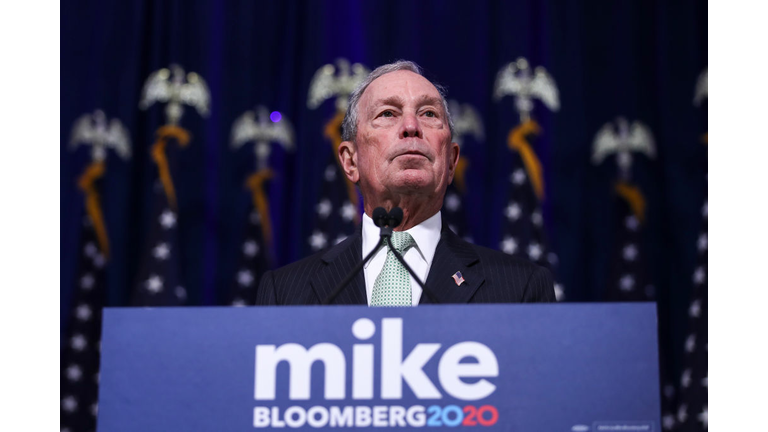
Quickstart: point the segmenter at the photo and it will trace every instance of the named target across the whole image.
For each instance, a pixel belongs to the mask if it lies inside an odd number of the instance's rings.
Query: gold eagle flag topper
[[[350,64],[347,59],[341,58],[336,60],[336,65],[326,64],[316,71],[310,83],[307,105],[309,109],[316,109],[326,100],[335,96],[336,114],[324,127],[324,136],[331,141],[335,161],[339,164],[337,155],[339,146],[342,141],[340,130],[342,122],[348,106],[348,97],[357,85],[363,81],[370,72],[368,68],[359,63]],[[355,208],[355,212],[359,213],[359,203],[356,186],[344,177],[349,200]],[[360,222],[359,214],[353,220],[356,224]]]
[[[541,66],[535,68],[532,75],[528,62],[525,58],[521,57],[514,62],[509,63],[498,72],[494,87],[493,97],[496,102],[506,95],[514,96],[516,110],[520,113],[521,124],[512,129],[508,136],[508,145],[510,149],[519,152],[535,192],[540,201],[544,199],[544,184],[541,163],[525,137],[530,134],[538,135],[541,131],[540,126],[530,117],[534,106],[533,99],[538,98],[552,111],[558,111],[560,106],[558,89],[552,76]]]
[[[126,160],[130,159],[131,153],[131,143],[128,131],[118,119],[113,119],[107,124],[107,118],[103,111],[97,110],[92,114],[84,114],[76,120],[71,131],[70,148],[74,151],[79,144],[91,146],[91,162],[85,169],[78,181],[78,186],[85,194],[85,205],[87,213],[93,225],[102,254],[105,259],[109,259],[109,246],[106,227],[100,205],[100,201],[95,182],[104,175],[106,168],[105,160],[107,153],[107,148],[113,148],[119,156]]]
[[[151,150],[152,157],[158,167],[159,176],[167,198],[172,208],[176,209],[176,196],[165,152],[165,147],[168,139],[175,138],[181,147],[188,145],[190,138],[189,132],[180,127],[179,123],[183,114],[183,105],[188,105],[196,108],[199,114],[204,117],[209,116],[210,98],[210,93],[204,80],[198,74],[191,72],[185,75],[184,69],[178,65],[173,64],[168,68],[164,68],[150,74],[143,87],[141,100],[139,104],[140,109],[145,110],[156,102],[167,104],[165,109],[166,123],[156,131],[156,140]]]
[[[642,224],[644,220],[645,208],[645,200],[639,188],[630,183],[631,178],[632,156],[633,152],[645,154],[649,158],[655,158],[655,144],[651,130],[645,125],[638,121],[630,123],[623,117],[618,117],[615,124],[608,122],[598,130],[593,142],[592,163],[597,166],[610,154],[615,154],[620,173],[620,179],[615,186],[616,193],[622,198],[627,201],[635,216]]]
[[[455,135],[454,139],[461,149],[463,149],[464,141],[464,136],[470,134],[479,142],[483,142],[485,138],[483,121],[478,111],[471,104],[461,104],[455,100],[448,100],[449,108],[454,124]],[[464,194],[466,192],[465,175],[469,163],[464,156],[460,156],[454,175],[456,186],[460,193]]]
[[[708,98],[708,68],[705,68],[698,78],[695,90],[694,100],[693,101],[695,107],[700,107],[703,101]],[[708,144],[708,133],[705,132],[702,137],[703,144]]]
[[[263,235],[268,245],[272,246],[272,237],[271,220],[269,214],[269,203],[263,188],[264,182],[273,177],[274,173],[268,166],[268,159],[271,152],[270,142],[280,143],[288,151],[293,151],[295,147],[294,133],[292,125],[286,117],[282,115],[274,121],[270,117],[269,110],[262,106],[256,106],[256,113],[248,110],[234,121],[231,131],[231,148],[237,149],[248,142],[253,141],[256,158],[256,171],[247,178],[246,185],[252,192],[253,204],[259,215],[261,223]]]

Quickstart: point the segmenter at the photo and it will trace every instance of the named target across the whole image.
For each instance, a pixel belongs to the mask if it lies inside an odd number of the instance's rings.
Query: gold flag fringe
[[[644,214],[646,205],[644,197],[642,193],[638,187],[625,182],[617,182],[614,188],[616,193],[627,202],[634,214],[640,223],[644,223]]]
[[[274,172],[269,167],[258,171],[248,177],[246,181],[246,186],[251,190],[252,194],[253,204],[259,215],[260,219],[263,236],[268,246],[272,246],[272,235],[271,220],[269,214],[269,206],[268,199],[264,191],[264,182],[274,176]]]
[[[465,175],[467,167],[468,169],[469,163],[466,158],[460,157],[457,163],[454,174],[454,180],[457,188],[461,194],[465,194],[466,190]]]
[[[151,155],[158,168],[159,177],[170,205],[175,211],[177,207],[175,191],[165,152],[165,147],[169,138],[175,138],[181,147],[187,146],[190,140],[190,134],[181,127],[173,125],[167,125],[159,128],[156,133],[157,138],[151,149]]]
[[[78,186],[85,194],[85,205],[87,213],[93,225],[99,246],[105,259],[109,259],[109,246],[104,219],[100,206],[99,196],[94,182],[105,174],[105,165],[104,161],[95,161],[88,166],[78,180]]]
[[[531,181],[534,191],[541,202],[544,198],[544,187],[543,172],[540,161],[535,153],[525,138],[529,135],[538,135],[541,131],[540,126],[533,120],[529,119],[512,129],[508,136],[508,144],[509,148],[518,152],[521,156],[525,168]]]
[[[359,202],[356,186],[345,176],[338,157],[338,149],[342,141],[340,130],[345,114],[343,111],[337,111],[336,115],[325,125],[324,132],[324,136],[331,141],[333,149],[334,158],[339,166],[345,181],[347,188],[347,192],[350,203],[354,206],[357,217],[352,219],[356,225],[360,223]]]

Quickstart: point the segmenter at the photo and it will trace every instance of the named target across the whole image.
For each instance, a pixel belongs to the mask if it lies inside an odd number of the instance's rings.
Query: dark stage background
[[[138,109],[144,83],[151,73],[174,63],[203,77],[211,94],[209,117],[186,105],[179,125],[191,133],[190,144],[182,150],[173,142],[166,147],[178,203],[172,264],[185,291],[179,305],[230,305],[238,279],[253,200],[243,182],[256,168],[252,143],[233,150],[229,139],[234,120],[260,104],[290,120],[295,132],[294,152],[274,143],[268,162],[275,174],[265,187],[274,241],[271,247],[261,238],[260,249],[275,267],[289,263],[312,253],[308,240],[318,229],[317,204],[327,195],[324,186],[332,150],[322,131],[337,111],[332,97],[314,110],[306,107],[310,83],[317,69],[340,58],[372,68],[399,59],[413,60],[425,68],[427,75],[447,87],[449,98],[475,107],[484,123],[484,140],[467,136],[461,150],[469,164],[462,201],[468,232],[476,243],[500,250],[508,232],[511,174],[522,166],[520,157],[507,146],[507,133],[521,122],[512,97],[492,99],[497,71],[520,56],[550,72],[559,90],[560,111],[553,112],[536,99],[533,114],[542,131],[530,140],[544,171],[543,228],[549,249],[557,254],[556,274],[564,301],[616,301],[617,247],[624,240],[623,205],[613,188],[619,175],[614,155],[596,166],[590,162],[596,131],[619,116],[646,124],[655,139],[655,158],[635,153],[630,182],[641,190],[646,206],[637,245],[644,263],[637,276],[651,286],[643,295],[658,303],[664,384],[677,388],[688,361],[689,307],[695,296],[694,275],[701,252],[702,209],[707,193],[706,101],[697,107],[693,102],[696,81],[707,65],[707,7],[704,1],[621,1],[614,2],[512,1],[144,1],[72,1],[61,9],[61,301],[62,383],[68,375],[66,357],[76,323],[83,275],[85,196],[76,185],[91,159],[89,146],[69,147],[73,126],[79,117],[101,108],[109,119],[120,119],[130,137],[132,157],[127,161],[108,149],[105,173],[97,185],[110,254],[95,280],[104,297],[89,300],[96,307],[147,303],[140,293],[155,235],[158,168],[149,154],[157,129],[165,123],[164,104],[156,102],[146,110]],[[678,391],[666,399],[664,411],[678,423],[701,423],[693,412],[680,421]]]

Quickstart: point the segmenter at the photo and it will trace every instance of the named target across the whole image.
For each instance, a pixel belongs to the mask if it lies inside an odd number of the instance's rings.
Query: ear
[[[357,184],[360,178],[357,162],[357,156],[356,147],[354,143],[350,141],[342,141],[338,148],[338,157],[342,168],[347,178],[353,183]]]
[[[448,167],[449,169],[449,184],[452,183],[454,176],[460,157],[460,149],[457,143],[454,142],[450,144]]]

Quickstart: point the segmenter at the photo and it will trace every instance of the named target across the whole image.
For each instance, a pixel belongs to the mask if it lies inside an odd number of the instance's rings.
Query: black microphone
[[[322,304],[327,305],[331,303],[352,280],[368,261],[384,246],[385,242],[380,241],[376,247],[358,264],[326,299]],[[375,225],[380,227],[380,238],[391,237],[393,227],[398,225],[391,226],[390,224],[393,220],[390,214],[382,207],[376,207],[372,214],[372,219]],[[400,210],[400,216],[396,223],[399,224],[402,220],[402,210]]]
[[[389,235],[385,237],[383,233],[383,227],[382,230],[382,239],[384,237],[390,251],[392,251],[394,255],[405,268],[422,289],[422,292],[428,296],[431,302],[438,304],[440,303],[432,292],[426,288],[425,284],[420,279],[409,265],[407,264],[402,256],[394,247],[391,240],[391,228]],[[392,228],[396,227],[402,222],[403,216],[403,210],[399,207],[395,207],[390,210],[388,217],[389,217],[388,223],[389,222]]]

